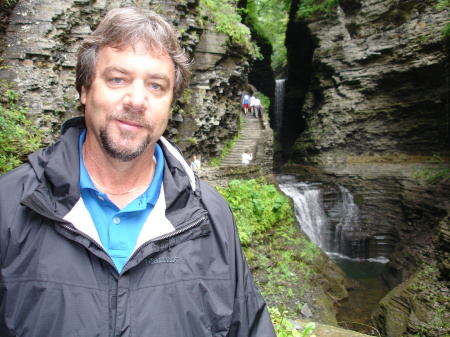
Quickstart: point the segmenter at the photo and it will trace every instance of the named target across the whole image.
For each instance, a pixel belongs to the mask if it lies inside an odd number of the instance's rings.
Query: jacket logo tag
[[[146,265],[150,265],[164,263],[176,263],[178,259],[178,257],[160,257],[156,258],[152,258],[146,259],[145,260]]]

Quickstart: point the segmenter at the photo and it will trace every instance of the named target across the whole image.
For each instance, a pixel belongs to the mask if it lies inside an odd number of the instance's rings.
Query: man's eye
[[[119,78],[113,78],[111,81],[116,84],[118,84],[123,83],[123,79]]]
[[[161,90],[161,86],[159,84],[153,83],[152,82],[151,87],[152,89],[157,90]]]

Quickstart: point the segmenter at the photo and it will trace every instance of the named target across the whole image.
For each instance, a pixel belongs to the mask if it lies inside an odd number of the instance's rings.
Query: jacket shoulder
[[[34,184],[32,181],[38,181],[35,178],[34,172],[29,164],[25,164],[0,176],[0,237],[3,241],[6,233],[4,230],[8,231],[11,226],[13,226],[14,219],[16,218],[20,207],[21,209],[21,202],[26,194],[32,189]]]
[[[0,176],[0,196],[5,196],[7,199],[12,197],[15,195],[22,195],[24,191],[24,185],[31,180],[36,177],[34,171],[29,163],[26,163]],[[4,200],[1,201],[0,205],[2,205]]]
[[[212,207],[215,211],[222,210],[226,210],[224,211],[231,214],[231,209],[228,203],[218,191],[212,186],[200,179],[200,188],[202,196],[202,200],[203,200],[206,207],[208,208]]]

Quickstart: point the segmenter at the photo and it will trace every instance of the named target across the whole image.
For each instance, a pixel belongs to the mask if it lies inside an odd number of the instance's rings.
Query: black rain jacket
[[[165,207],[161,221],[169,221],[174,228],[171,232],[144,242],[134,252],[120,274],[107,253],[93,237],[77,228],[75,222],[85,222],[80,206],[78,138],[84,126],[82,118],[70,121],[60,140],[55,145],[30,155],[29,163],[0,176],[0,337],[107,337],[111,336],[142,337],[150,336],[159,337],[245,336],[274,337],[275,333],[265,304],[253,281],[243,256],[231,210],[225,200],[211,187],[197,178],[176,148],[164,139],[159,140],[165,159],[163,194]],[[66,220],[69,213],[74,221]]]

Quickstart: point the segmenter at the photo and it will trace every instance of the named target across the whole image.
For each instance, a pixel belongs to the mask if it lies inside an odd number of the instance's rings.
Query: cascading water
[[[283,114],[284,99],[285,89],[285,79],[278,79],[277,81],[276,79],[275,90],[275,105],[274,109],[275,121],[275,130],[278,134],[280,131],[282,126]]]
[[[341,254],[350,258],[368,258],[368,249],[369,233],[361,229],[360,213],[358,207],[354,202],[353,196],[345,187],[337,185],[325,185],[321,183],[311,183],[299,182],[287,176],[279,177],[280,189],[294,201],[296,218],[302,229],[310,238],[315,243],[323,250],[328,253],[334,253]]]
[[[328,227],[327,219],[323,207],[321,195],[321,191],[317,185],[298,182],[299,183],[285,184],[280,184],[280,189],[293,200],[295,206],[294,210],[296,218],[302,229],[314,243],[324,250],[327,250],[326,244],[323,238],[323,229]]]
[[[346,274],[348,278],[357,281],[361,286],[349,291],[349,300],[341,303],[337,317],[344,327],[364,333],[370,333],[371,314],[388,290],[380,277],[381,271],[387,261],[387,257],[391,249],[387,248],[392,246],[392,237],[378,233],[372,234],[365,230],[362,223],[363,213],[355,203],[352,194],[344,187],[336,184],[319,182],[311,183],[302,182],[296,176],[288,175],[279,175],[277,179],[280,189],[293,200],[295,213],[298,222],[305,234],[334,260]]]

